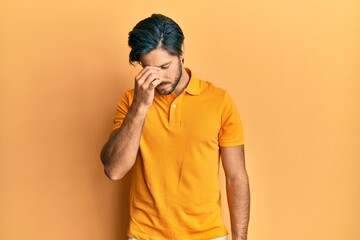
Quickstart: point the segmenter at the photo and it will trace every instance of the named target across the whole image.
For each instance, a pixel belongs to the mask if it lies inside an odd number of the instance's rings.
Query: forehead
[[[140,57],[140,61],[142,66],[162,66],[170,63],[176,59],[177,59],[177,56],[172,55],[166,50],[162,48],[156,48],[149,52],[150,53],[142,54]]]

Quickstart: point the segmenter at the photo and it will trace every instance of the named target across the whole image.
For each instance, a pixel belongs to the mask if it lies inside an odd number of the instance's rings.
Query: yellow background
[[[176,1],[172,0],[104,1],[82,0],[48,1],[2,0],[0,4],[0,184],[0,240],[62,240],[66,239],[107,240],[124,239],[128,220],[127,203],[129,175],[121,182],[111,182],[105,178],[99,158],[99,153],[110,132],[116,103],[125,89],[132,87],[134,75],[139,70],[128,65],[127,34],[137,22],[155,12],[170,16],[179,23],[185,34],[186,64],[199,76],[229,91],[238,106],[245,128],[247,165],[251,183],[252,205],[249,240],[360,240],[360,4],[359,0],[217,1]],[[229,227],[228,214],[224,206],[224,219]]]

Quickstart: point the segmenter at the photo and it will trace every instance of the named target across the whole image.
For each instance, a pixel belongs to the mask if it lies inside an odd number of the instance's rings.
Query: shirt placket
[[[181,125],[181,106],[183,95],[184,94],[181,94],[172,101],[170,105],[169,114],[169,123],[170,127],[175,128],[179,128]]]

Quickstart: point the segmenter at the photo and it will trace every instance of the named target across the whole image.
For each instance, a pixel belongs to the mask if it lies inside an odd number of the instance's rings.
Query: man
[[[226,92],[198,78],[188,69],[184,67],[184,35],[178,24],[168,17],[158,14],[153,15],[139,22],[129,34],[129,44],[131,50],[129,59],[130,63],[138,62],[144,68],[136,75],[134,89],[127,91],[119,102],[114,122],[114,129],[108,141],[103,148],[101,156],[106,175],[113,180],[121,179],[130,169],[134,167],[130,195],[130,223],[128,233],[129,239],[148,240],[192,240],[227,239],[227,232],[221,219],[219,180],[219,162],[220,156],[225,170],[227,197],[230,211],[232,240],[247,239],[250,199],[248,178],[245,166],[242,126],[235,105]]]

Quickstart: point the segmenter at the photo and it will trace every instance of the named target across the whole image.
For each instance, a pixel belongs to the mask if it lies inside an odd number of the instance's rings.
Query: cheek
[[[176,73],[177,72],[173,69],[168,69],[164,70],[164,71],[162,75],[163,78],[167,80],[171,80],[175,77]]]

